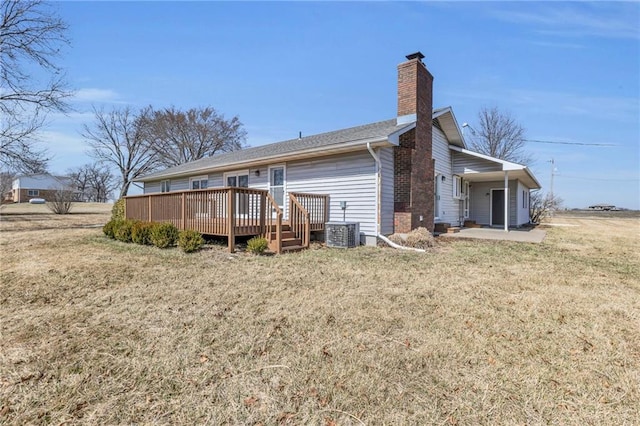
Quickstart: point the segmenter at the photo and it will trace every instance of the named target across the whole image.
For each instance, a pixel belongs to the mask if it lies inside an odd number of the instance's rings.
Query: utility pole
[[[549,216],[552,217],[554,212],[553,211],[553,207],[554,193],[553,189],[554,185],[555,165],[555,162],[553,158],[552,159],[548,161],[551,163],[551,172],[550,189],[548,197],[551,202],[549,209]]]
[[[548,161],[551,163],[551,175],[550,186],[550,190],[549,192],[551,197],[553,198],[554,193],[553,189],[554,185],[555,165],[555,162],[553,158],[552,159]]]

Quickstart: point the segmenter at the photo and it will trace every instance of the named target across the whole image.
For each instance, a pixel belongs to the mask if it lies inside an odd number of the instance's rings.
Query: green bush
[[[150,234],[150,239],[152,244],[159,248],[166,248],[175,245],[178,238],[179,231],[173,224],[169,223],[156,223],[151,227]]]
[[[151,230],[154,225],[154,222],[143,222],[139,221],[134,223],[131,232],[131,238],[134,243],[144,245],[150,245],[152,244],[150,236]]]
[[[250,239],[247,243],[247,251],[254,254],[261,254],[268,248],[268,244],[267,240],[263,237],[255,237]]]
[[[125,200],[122,198],[115,202],[112,208],[111,214],[111,220],[124,220],[125,218]]]
[[[112,219],[103,226],[103,233],[108,237],[112,239],[115,239],[115,232],[116,230],[119,226],[119,222],[121,222],[122,221]]]
[[[203,237],[199,232],[191,230],[184,230],[179,232],[178,239],[178,247],[182,249],[185,253],[189,253],[194,252],[202,248],[204,241]]]
[[[114,232],[115,239],[119,241],[128,243],[132,242],[132,230],[137,221],[129,220],[119,220],[116,224]]]

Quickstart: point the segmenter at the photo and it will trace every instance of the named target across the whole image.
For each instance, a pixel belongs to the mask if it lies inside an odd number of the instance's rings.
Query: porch
[[[155,193],[125,197],[125,218],[153,222],[169,222],[181,230],[190,229],[206,235],[227,237],[229,252],[235,252],[235,237],[240,236],[261,236],[267,239],[270,249],[276,253],[299,248],[308,248],[312,232],[324,231],[329,215],[329,196],[324,194],[288,193],[288,221],[284,222],[284,212],[267,190],[235,187]]]

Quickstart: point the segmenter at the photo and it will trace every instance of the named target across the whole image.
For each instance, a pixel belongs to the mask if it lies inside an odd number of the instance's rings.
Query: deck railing
[[[311,232],[324,230],[324,225],[328,220],[328,202],[329,196],[321,194],[297,193],[293,192],[289,194],[289,220],[291,229],[296,237],[300,239],[303,247],[308,248],[310,241],[310,236]]]
[[[283,213],[282,211],[270,193],[266,193],[266,204],[267,210],[265,218],[265,224],[264,237],[267,239],[270,249],[278,253],[282,253],[282,237],[283,217]]]
[[[283,212],[268,191],[249,188],[228,187],[198,190],[178,191],[163,193],[156,193],[125,197],[125,218],[158,222],[170,222],[180,229],[194,230],[206,235],[228,236],[229,251],[235,251],[235,236],[263,235],[268,241],[271,248],[279,254],[282,250]],[[290,193],[290,224],[296,235],[308,247],[311,231],[323,230],[328,217],[328,196],[313,194]]]

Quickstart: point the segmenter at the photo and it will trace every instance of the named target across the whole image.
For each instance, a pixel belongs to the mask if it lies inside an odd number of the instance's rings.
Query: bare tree
[[[119,186],[116,178],[111,171],[105,166],[100,165],[97,161],[93,163],[88,164],[69,170],[68,175],[72,182],[73,187],[76,189],[77,197],[82,201],[103,202],[107,202],[112,194]]]
[[[562,199],[550,193],[544,194],[540,191],[530,193],[530,219],[532,223],[540,223],[541,220],[550,215],[562,205],[563,201]]]
[[[478,131],[472,133],[474,137],[471,140],[471,149],[477,152],[491,156],[500,159],[526,165],[532,163],[532,158],[525,150],[525,132],[522,126],[516,122],[514,118],[507,112],[502,112],[496,107],[490,108],[482,108],[478,116],[479,122]]]
[[[148,109],[144,117],[146,138],[161,164],[166,167],[170,167],[211,156],[217,153],[232,151],[242,149],[246,137],[246,131],[242,128],[242,124],[237,116],[227,120],[212,107],[200,108],[194,108],[184,111],[172,107],[157,111]]]
[[[8,193],[12,190],[13,182],[17,174],[9,170],[4,171],[0,172],[0,202],[4,200]]]
[[[142,121],[140,117],[144,116],[147,112],[143,111],[137,116],[129,107],[121,109],[115,109],[110,112],[94,109],[95,121],[92,126],[84,125],[82,134],[90,148],[89,154],[102,164],[115,166],[120,174],[120,180],[121,188],[119,194],[120,198],[126,195],[131,184],[135,179],[154,170],[158,166],[154,150],[145,140],[142,127]]]
[[[0,126],[0,163],[7,167],[30,173],[39,172],[46,168],[47,159],[45,152],[36,147],[37,140],[36,133],[45,123],[46,113],[53,111],[66,112],[69,108],[65,100],[71,93],[66,86],[64,72],[55,62],[60,53],[61,48],[69,43],[66,37],[67,24],[57,17],[50,4],[40,0],[2,0],[0,7],[0,106],[0,113],[3,117]]]

